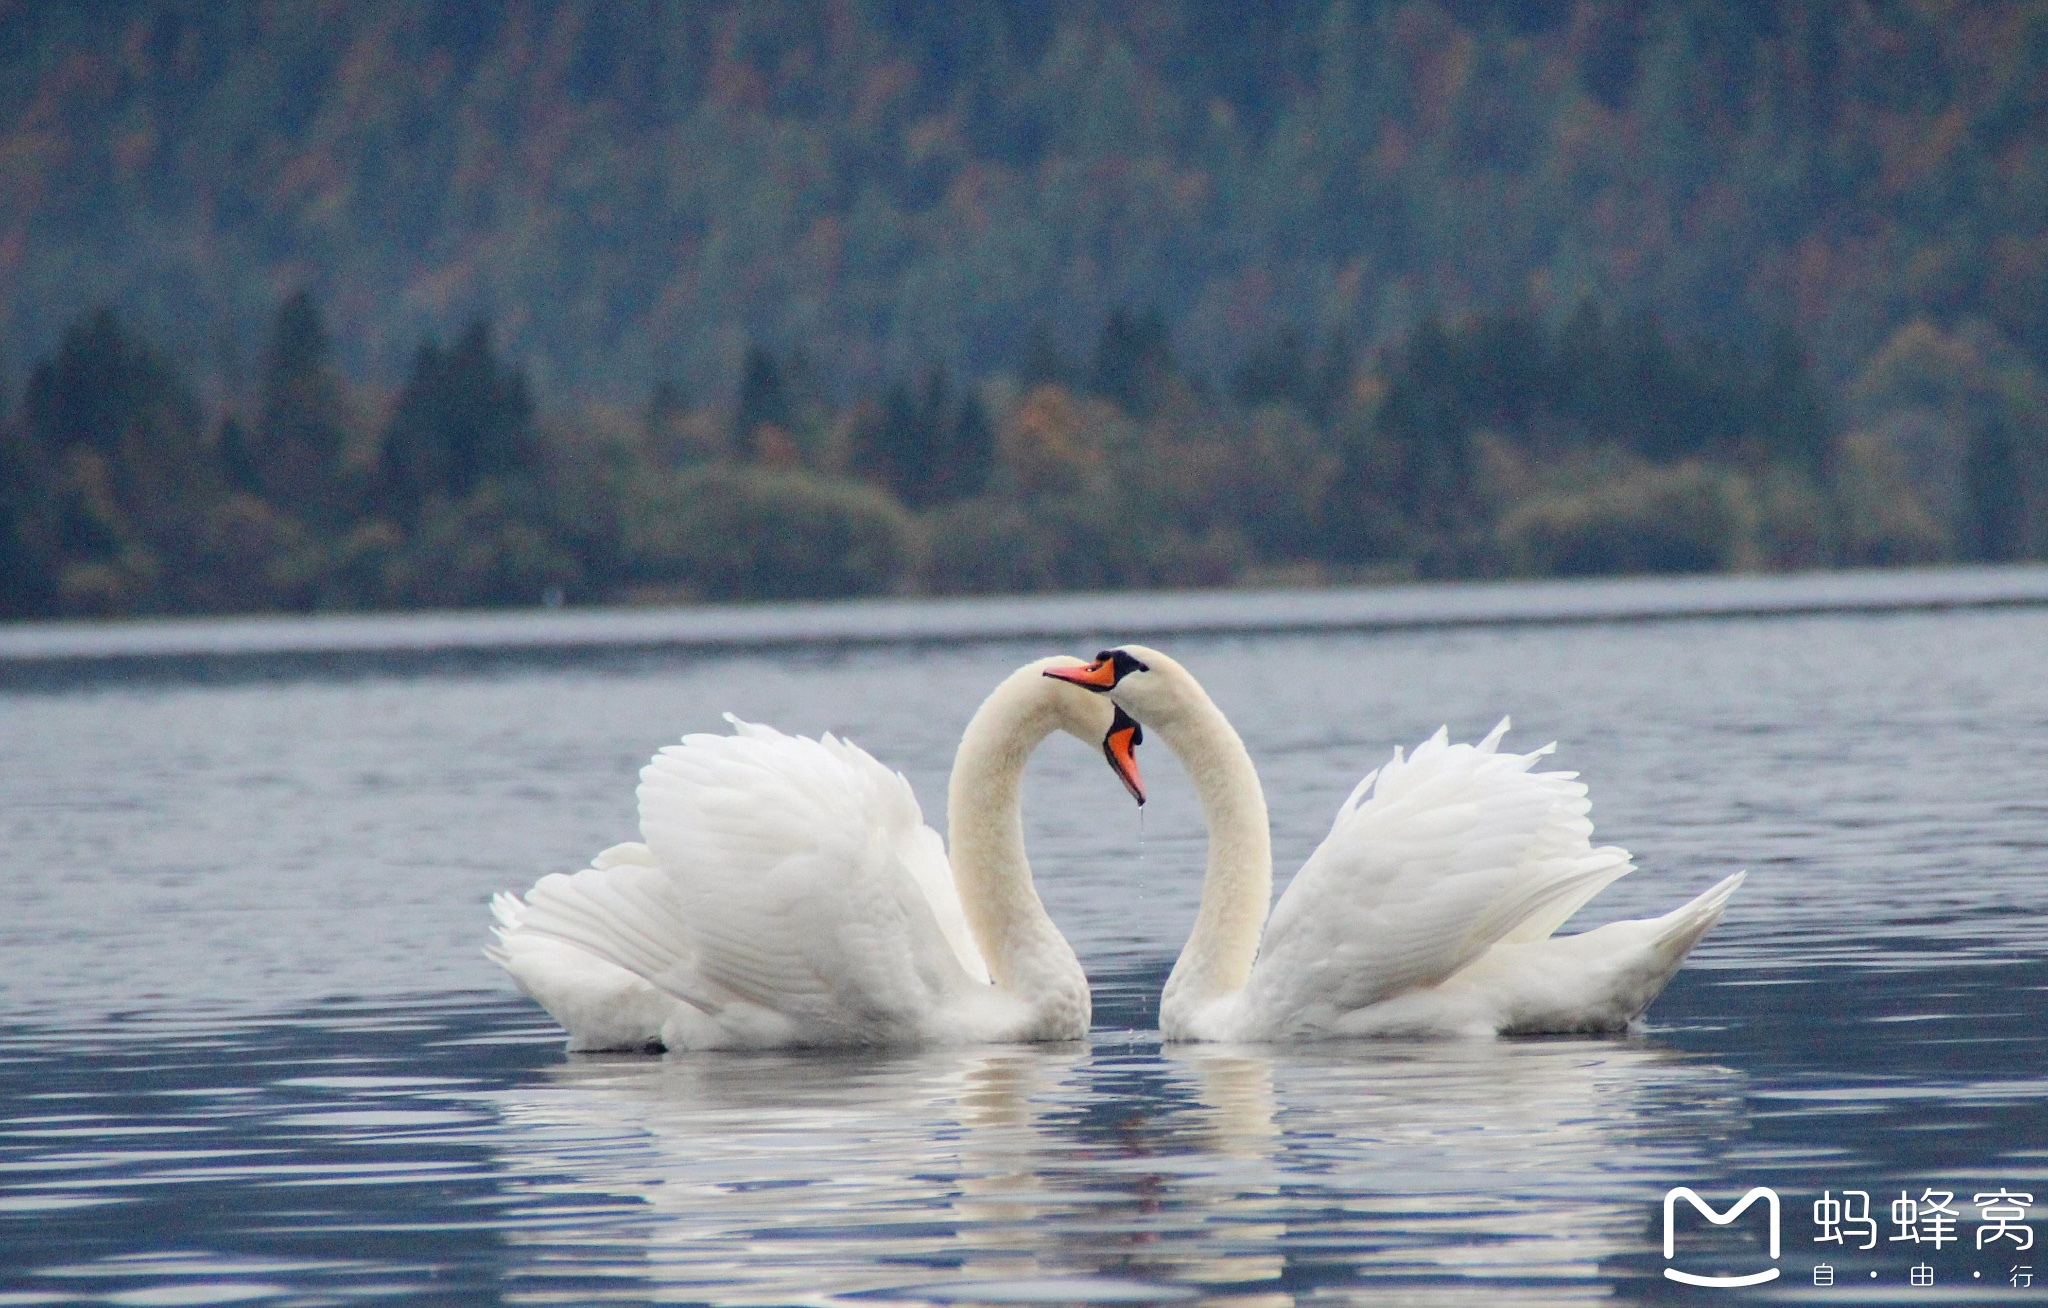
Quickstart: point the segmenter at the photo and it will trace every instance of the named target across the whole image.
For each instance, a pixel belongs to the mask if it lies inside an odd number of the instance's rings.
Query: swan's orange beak
[[[1116,686],[1118,675],[1114,660],[1105,654],[1084,667],[1062,667],[1046,669],[1042,675],[1076,684],[1095,691],[1106,691]]]
[[[1111,727],[1103,742],[1103,752],[1112,769],[1138,804],[1142,807],[1146,801],[1145,791],[1136,760],[1136,750],[1143,740],[1142,726],[1118,707],[1115,711]]]
[[[1084,667],[1047,668],[1043,675],[1059,679],[1097,691],[1108,691],[1118,686],[1125,677],[1133,673],[1150,671],[1149,666],[1122,648],[1100,651],[1094,662]]]

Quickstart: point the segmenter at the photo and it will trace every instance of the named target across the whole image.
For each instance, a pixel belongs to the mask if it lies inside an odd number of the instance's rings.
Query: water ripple
[[[1359,774],[1444,723],[1470,737],[1513,710],[1521,744],[1563,737],[1559,761],[1591,782],[1601,834],[1634,849],[1641,869],[1597,900],[1590,921],[1660,911],[1740,866],[1752,879],[1638,1035],[1626,1039],[1390,1043],[1296,1050],[1162,1048],[1155,1032],[1158,985],[1193,912],[1205,845],[1191,794],[1163,752],[1142,826],[1089,750],[1048,747],[1031,772],[1027,828],[1046,900],[1095,977],[1098,1031],[1075,1046],[879,1056],[564,1057],[559,1033],[479,958],[488,892],[574,865],[630,828],[633,775],[652,747],[729,709],[796,730],[847,730],[937,800],[961,722],[999,672],[1043,650],[1000,644],[924,650],[914,713],[887,655],[668,658],[387,676],[0,692],[0,836],[16,893],[0,944],[0,1303],[463,1302],[951,1303],[1441,1301],[1545,1304],[1662,1294],[1657,1200],[1673,1184],[1728,1197],[1761,1183],[1785,1194],[1788,1279],[1815,1253],[1805,1216],[1819,1192],[1998,1188],[2048,1196],[2048,964],[2048,814],[2031,761],[2048,721],[2048,613],[2015,611],[1176,641],[1240,726],[1264,772],[1282,875],[1310,850]],[[1872,1299],[1906,1292],[1903,1255],[1825,1252]],[[1941,1283],[2004,1286],[2005,1268],[1951,1248]],[[1756,1256],[1734,1235],[1711,1256]]]

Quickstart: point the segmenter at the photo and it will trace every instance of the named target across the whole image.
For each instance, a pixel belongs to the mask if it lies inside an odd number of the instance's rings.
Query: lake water
[[[1512,712],[1511,746],[1548,742],[1591,783],[1600,837],[1632,848],[1641,869],[1596,900],[1581,925],[1662,911],[1740,867],[1751,879],[1635,1035],[1613,1039],[1393,1042],[1294,1049],[1161,1047],[1155,993],[1192,916],[1204,849],[1198,811],[1168,752],[1144,753],[1153,799],[1141,820],[1096,754],[1062,736],[1033,762],[1026,825],[1044,897],[1097,983],[1096,1031],[1085,1045],[900,1054],[567,1057],[555,1029],[482,958],[489,899],[633,834],[633,781],[653,749],[730,711],[796,731],[841,730],[908,775],[942,830],[945,770],[960,729],[986,689],[1026,658],[1152,633],[1103,629],[1097,600],[1065,641],[980,638],[673,652],[587,648],[535,658],[238,660],[0,673],[0,1303],[652,1302],[758,1304],[1752,1301],[2025,1301],[2047,1297],[2048,1033],[2048,610],[2040,607],[1164,637],[1242,729],[1270,794],[1282,877],[1313,847],[1360,774],[1443,724],[1470,739]],[[1782,1256],[1771,1261],[1758,1205],[1723,1229],[1680,1207],[1674,1259],[1663,1256],[1663,1198],[1683,1184],[1722,1210],[1755,1185],[1780,1195]],[[1944,1243],[1894,1239],[1944,1192],[1957,1216]],[[1705,1275],[1782,1271],[1748,1290],[1703,1290],[1666,1279],[1667,1265]]]

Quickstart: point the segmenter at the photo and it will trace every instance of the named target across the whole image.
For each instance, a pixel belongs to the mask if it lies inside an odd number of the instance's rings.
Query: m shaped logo
[[[1675,1208],[1677,1199],[1684,1198],[1709,1222],[1718,1226],[1728,1226],[1761,1197],[1767,1205],[1769,1230],[1769,1257],[1774,1262],[1780,1257],[1780,1201],[1775,1191],[1761,1186],[1752,1189],[1725,1212],[1718,1212],[1689,1187],[1679,1186],[1667,1191],[1663,1201],[1663,1250],[1667,1263],[1675,1257]],[[1667,1266],[1664,1273],[1666,1278],[1689,1285],[1717,1288],[1751,1286],[1774,1280],[1780,1275],[1780,1269],[1773,1267],[1743,1276],[1704,1276],[1686,1272]]]

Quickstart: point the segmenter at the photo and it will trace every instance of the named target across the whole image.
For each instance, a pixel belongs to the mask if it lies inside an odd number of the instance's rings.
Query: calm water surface
[[[1026,821],[1045,899],[1098,982],[1097,1031],[1084,1045],[884,1055],[565,1057],[557,1032],[480,957],[491,890],[523,886],[633,832],[632,783],[649,752],[727,709],[795,731],[841,730],[908,774],[938,824],[952,745],[981,694],[1040,645],[986,643],[857,652],[618,658],[390,674],[93,682],[0,690],[0,1110],[0,1303],[685,1302],[760,1304],[1434,1302],[2036,1300],[2047,1296],[2048,1064],[2048,610],[1748,619],[1427,632],[1187,638],[1171,642],[1241,728],[1266,779],[1283,876],[1312,848],[1359,775],[1442,724],[1469,739],[1512,712],[1511,745],[1560,740],[1559,761],[1591,782],[1601,837],[1631,847],[1642,870],[1601,896],[1582,924],[1660,911],[1742,866],[1752,879],[1635,1036],[1622,1039],[1402,1042],[1292,1049],[1163,1049],[1153,1029],[1157,987],[1193,914],[1203,848],[1198,811],[1168,752],[1144,755],[1155,797],[1141,820],[1091,750],[1058,737],[1034,761]],[[1782,1257],[1771,1263],[1754,1210],[1724,1230],[1684,1216],[1674,1266],[1711,1274],[1782,1268],[1779,1280],[1748,1291],[1699,1290],[1664,1280],[1661,1199],[1683,1184],[1722,1207],[1756,1184],[1782,1194]],[[1892,1201],[1951,1191],[1960,1240],[1901,1242]],[[1867,1193],[1872,1230],[1819,1244],[1813,1204]],[[2028,1195],[2001,1233],[1974,1199]]]

